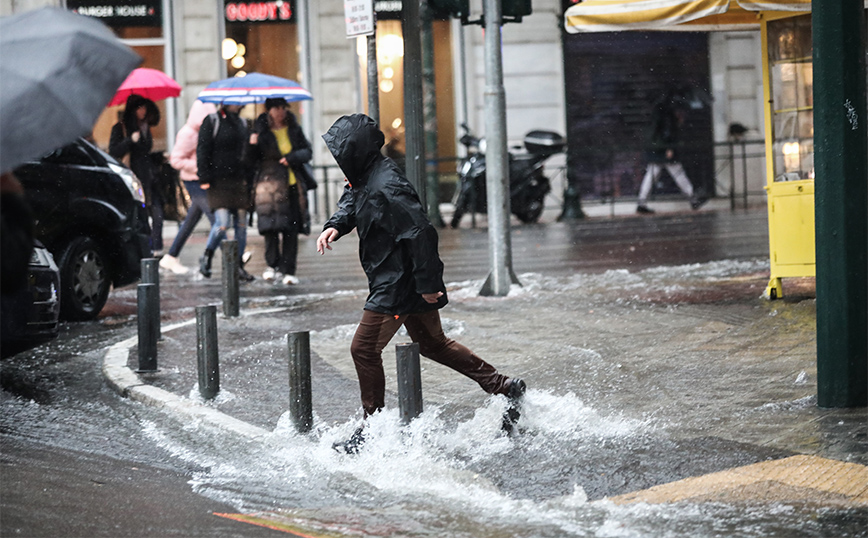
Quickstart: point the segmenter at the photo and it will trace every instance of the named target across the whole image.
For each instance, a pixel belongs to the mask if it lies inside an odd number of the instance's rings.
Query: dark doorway
[[[686,90],[693,96],[706,98],[702,107],[696,99],[687,109],[682,131],[681,162],[698,192],[710,194],[714,192],[714,160],[709,74],[707,34],[680,32],[626,32],[565,34],[564,46],[568,142],[568,172],[571,183],[579,186],[583,198],[633,196],[637,195],[646,164],[645,151],[649,140],[654,106],[668,91],[675,89]],[[680,192],[665,172],[653,190],[652,196]]]

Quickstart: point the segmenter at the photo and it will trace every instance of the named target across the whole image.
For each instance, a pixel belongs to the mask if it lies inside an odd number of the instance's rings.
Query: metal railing
[[[735,210],[741,201],[742,208],[748,208],[750,197],[765,196],[765,140],[726,141],[714,143],[714,196],[725,196],[729,198],[731,210]],[[336,164],[313,166],[319,186],[315,192],[309,193],[312,221],[322,223],[332,214],[343,191],[345,183],[344,175]],[[544,170],[550,180],[552,189],[545,201],[546,208],[563,207],[563,193],[567,186],[567,167],[563,165],[547,165]],[[614,204],[618,202],[636,202],[637,194],[622,195],[614,190],[602,190],[602,185],[597,185],[599,192],[584,196],[586,203]],[[441,202],[452,198],[452,192],[443,192],[441,187],[454,188],[458,179],[457,172],[438,172],[441,188]],[[455,170],[463,157],[450,156],[437,158],[438,169],[442,163],[453,163],[448,169]],[[637,177],[636,189],[641,178]]]

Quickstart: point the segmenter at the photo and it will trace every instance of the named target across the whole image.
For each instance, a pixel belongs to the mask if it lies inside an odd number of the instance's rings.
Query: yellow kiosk
[[[771,278],[764,294],[769,300],[783,296],[781,277],[816,276],[814,204],[812,35],[810,15],[786,16],[776,15],[764,17],[761,24],[763,52],[767,181]]]
[[[767,179],[770,255],[770,281],[764,295],[771,299],[783,297],[781,278],[816,276],[814,205],[812,40],[811,31],[810,0],[698,0],[691,2],[680,0],[660,0],[652,3],[641,0],[585,0],[565,10],[565,29],[571,33],[608,31],[680,29],[694,31],[758,29],[762,32]]]

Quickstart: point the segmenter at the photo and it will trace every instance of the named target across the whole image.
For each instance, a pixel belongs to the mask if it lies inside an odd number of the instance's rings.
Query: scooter
[[[543,210],[545,197],[551,189],[549,179],[543,174],[543,164],[550,157],[564,150],[566,140],[556,132],[536,130],[526,134],[523,142],[527,152],[520,152],[515,148],[511,148],[508,155],[508,163],[510,191],[510,210],[522,223],[532,223],[538,221]],[[459,179],[453,199],[454,211],[450,226],[457,229],[464,214],[468,212],[479,213],[487,213],[485,139],[474,136],[466,124],[461,124],[465,132],[458,141],[468,149],[468,157],[464,159],[459,168]]]

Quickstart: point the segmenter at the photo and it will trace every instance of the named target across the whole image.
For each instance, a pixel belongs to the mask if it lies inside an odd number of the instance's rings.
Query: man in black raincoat
[[[323,232],[317,240],[317,250],[321,255],[335,241],[355,228],[359,235],[360,260],[369,282],[369,293],[362,318],[351,345],[351,352],[359,379],[363,407],[366,418],[384,407],[385,381],[381,352],[403,324],[413,341],[419,343],[420,354],[462,373],[477,382],[489,394],[505,394],[511,403],[509,416],[505,417],[504,426],[509,432],[518,416],[518,401],[526,390],[523,380],[504,376],[464,346],[445,336],[441,326],[439,310],[448,303],[443,277],[443,264],[438,255],[438,235],[428,218],[414,189],[394,162],[380,153],[385,138],[374,120],[362,113],[339,118],[323,137],[329,150],[346,176],[348,182],[334,215],[325,223]],[[362,441],[360,429],[343,448],[353,453]]]

